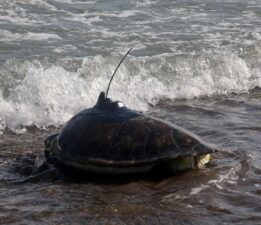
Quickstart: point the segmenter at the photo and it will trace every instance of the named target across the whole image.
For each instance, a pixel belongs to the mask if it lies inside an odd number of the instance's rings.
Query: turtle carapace
[[[140,112],[135,111],[124,106],[121,102],[113,101],[107,97],[109,88],[109,85],[106,94],[101,92],[94,107],[81,111],[70,119],[65,125],[59,133],[49,136],[45,142],[45,153],[47,162],[65,166],[71,168],[88,172],[108,174],[129,174],[149,171],[159,165],[164,165],[167,170],[174,172],[190,168],[201,167],[210,161],[210,154],[216,151],[216,148],[210,144],[203,141],[199,137],[183,128],[159,118],[148,116]],[[117,69],[116,69],[110,81],[111,81]],[[127,53],[123,59],[127,56]]]

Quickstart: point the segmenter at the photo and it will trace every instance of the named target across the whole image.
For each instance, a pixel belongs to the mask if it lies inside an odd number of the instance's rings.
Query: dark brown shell
[[[67,133],[66,126],[65,128],[58,137],[58,143],[62,153],[65,158],[69,159],[69,158],[81,161],[92,159],[98,161],[102,160],[106,161],[123,162],[134,162],[155,161],[161,159],[173,159],[180,156],[208,154],[214,151],[210,146],[191,133],[158,119],[144,116],[139,116],[124,122],[115,122],[93,121],[91,118],[81,119],[73,121],[73,126],[70,124],[70,136],[64,137],[65,133]]]
[[[85,110],[79,113],[70,120],[55,139],[54,143],[51,147],[59,159],[69,162],[79,162],[82,164],[90,162],[94,164],[127,165],[134,165],[148,163],[154,163],[158,161],[175,159],[181,156],[190,156],[204,155],[216,151],[211,145],[203,141],[198,137],[190,132],[182,128],[170,123],[154,117],[150,117],[146,116],[141,113],[133,111],[125,107],[119,107],[117,102],[112,102],[108,100],[108,102],[98,102],[93,108]]]

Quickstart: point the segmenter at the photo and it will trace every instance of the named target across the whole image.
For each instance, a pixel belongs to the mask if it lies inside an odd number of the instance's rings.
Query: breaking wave
[[[121,56],[112,55],[107,57],[99,56],[83,58],[82,64],[78,70],[70,70],[61,65],[44,63],[38,61],[28,62],[21,62],[17,60],[10,60],[4,63],[0,71],[0,132],[7,128],[19,132],[24,131],[26,126],[34,125],[40,127],[44,127],[52,125],[58,126],[64,123],[73,115],[84,108],[93,106],[97,99],[99,92],[106,90],[109,79]],[[112,84],[109,95],[112,99],[124,102],[128,107],[144,111],[148,110],[149,105],[157,104],[160,99],[166,98],[171,100],[182,98],[189,99],[202,96],[211,96],[217,94],[241,93],[246,92],[256,87],[261,87],[261,73],[260,68],[253,68],[241,58],[234,54],[224,53],[219,55],[206,53],[205,55],[186,56],[165,54],[152,57],[139,57],[129,56],[121,66]]]

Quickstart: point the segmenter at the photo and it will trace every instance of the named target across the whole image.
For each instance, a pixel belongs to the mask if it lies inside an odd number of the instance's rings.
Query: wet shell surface
[[[178,126],[158,118],[146,116],[139,112],[128,109],[118,102],[114,102],[107,98],[101,93],[97,103],[93,108],[84,110],[76,115],[70,120],[66,124],[59,134],[52,135],[45,140],[47,163],[50,158],[68,167],[89,172],[123,174],[145,172],[150,170],[157,165],[161,164],[173,172],[194,167],[201,167],[210,161],[210,154],[216,151],[215,147],[210,144],[205,142],[194,134]]]

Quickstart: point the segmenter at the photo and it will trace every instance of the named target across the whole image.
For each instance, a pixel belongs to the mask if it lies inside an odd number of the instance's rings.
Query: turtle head
[[[99,109],[106,110],[116,110],[116,109],[124,107],[124,104],[123,103],[118,101],[114,101],[110,98],[107,98],[105,94],[105,92],[101,92],[99,95],[96,105]]]

